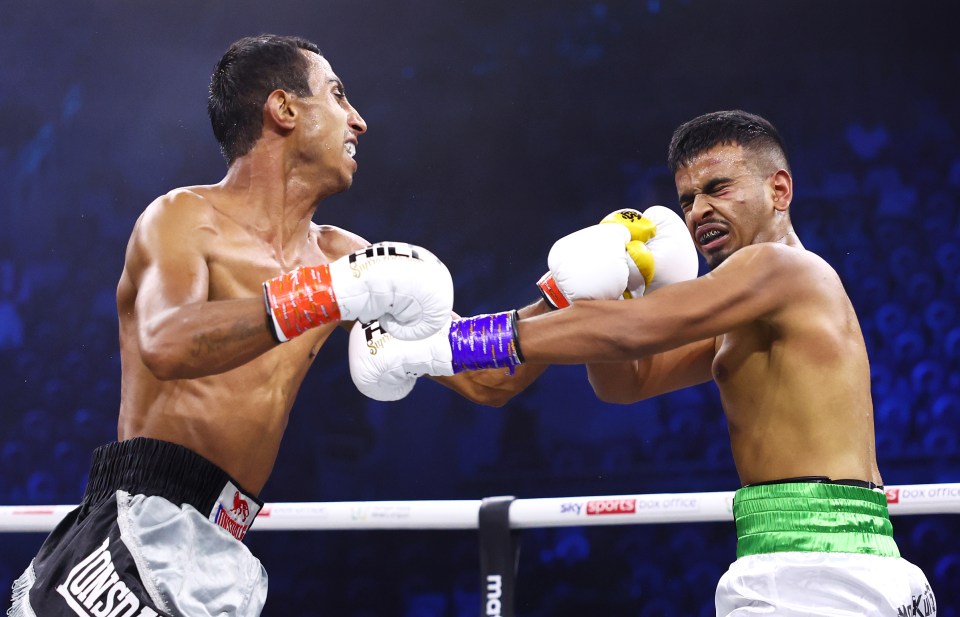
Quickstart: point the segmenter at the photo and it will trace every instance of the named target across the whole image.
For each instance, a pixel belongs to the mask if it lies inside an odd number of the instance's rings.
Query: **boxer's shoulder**
[[[311,233],[316,240],[318,246],[330,261],[371,244],[365,239],[354,233],[339,227],[331,225],[311,223]]]
[[[202,220],[212,224],[216,215],[215,199],[206,189],[210,187],[183,187],[171,191],[157,197],[145,208],[138,221],[137,227],[151,227],[159,225],[195,225]]]

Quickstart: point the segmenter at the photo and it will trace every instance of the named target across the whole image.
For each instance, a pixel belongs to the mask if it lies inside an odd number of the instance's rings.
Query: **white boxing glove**
[[[357,388],[365,395],[376,400],[388,401],[403,398],[412,390],[417,378],[423,375],[450,376],[460,372],[489,369],[507,369],[512,375],[515,368],[524,362],[519,347],[517,325],[518,315],[516,310],[449,320],[439,333],[418,341],[401,341],[385,332],[377,322],[369,324],[356,323],[350,333],[349,356],[351,376]]]
[[[412,341],[399,340],[385,331],[377,321],[365,324],[358,321],[351,330],[349,340],[349,365],[352,380],[359,391],[369,398],[380,401],[395,401],[403,398],[411,392],[419,377],[425,375],[449,376],[454,374],[452,363],[452,351],[449,338],[450,313],[447,313],[447,324],[435,334],[422,340]]]
[[[444,264],[425,248],[405,243],[381,242],[344,256],[329,264],[301,267],[264,282],[264,297],[274,334],[280,342],[289,340],[316,326],[341,320],[379,321],[384,329],[400,339],[415,340],[430,336],[450,321],[453,299],[452,277]]]
[[[643,244],[656,234],[656,226],[637,210],[624,209],[613,212],[596,225],[576,231],[555,242],[548,256],[548,271],[537,284],[546,302],[553,308],[565,308],[571,301],[589,299],[619,299],[627,289],[636,289],[638,284],[630,274],[634,273],[642,283],[644,275],[653,276],[654,260]]]
[[[646,270],[641,274],[636,268],[632,268],[627,288],[633,296],[638,296],[655,290],[665,285],[696,278],[699,271],[699,262],[696,248],[684,221],[675,211],[660,205],[653,205],[644,210],[643,217],[651,221],[656,227],[656,234],[644,243],[652,256],[654,265],[651,277]]]

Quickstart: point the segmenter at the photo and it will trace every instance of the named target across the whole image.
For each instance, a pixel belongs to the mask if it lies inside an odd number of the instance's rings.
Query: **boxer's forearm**
[[[142,324],[138,336],[142,361],[159,380],[193,378],[221,373],[247,363],[274,347],[277,343],[270,333],[263,300],[245,299],[195,303],[163,311]]]

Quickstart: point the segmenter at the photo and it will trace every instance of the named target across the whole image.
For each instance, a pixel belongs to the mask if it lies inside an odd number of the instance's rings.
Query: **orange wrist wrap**
[[[340,320],[341,315],[332,284],[329,266],[325,264],[320,266],[301,267],[268,280],[264,284],[264,288],[267,307],[285,338],[289,340],[316,326]]]

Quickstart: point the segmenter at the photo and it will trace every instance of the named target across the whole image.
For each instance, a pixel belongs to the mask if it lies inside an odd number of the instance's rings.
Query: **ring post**
[[[478,514],[479,530],[481,582],[481,617],[515,617],[514,603],[516,575],[519,557],[519,531],[511,531],[509,513],[510,507],[515,498],[511,496],[488,497],[482,500]]]

